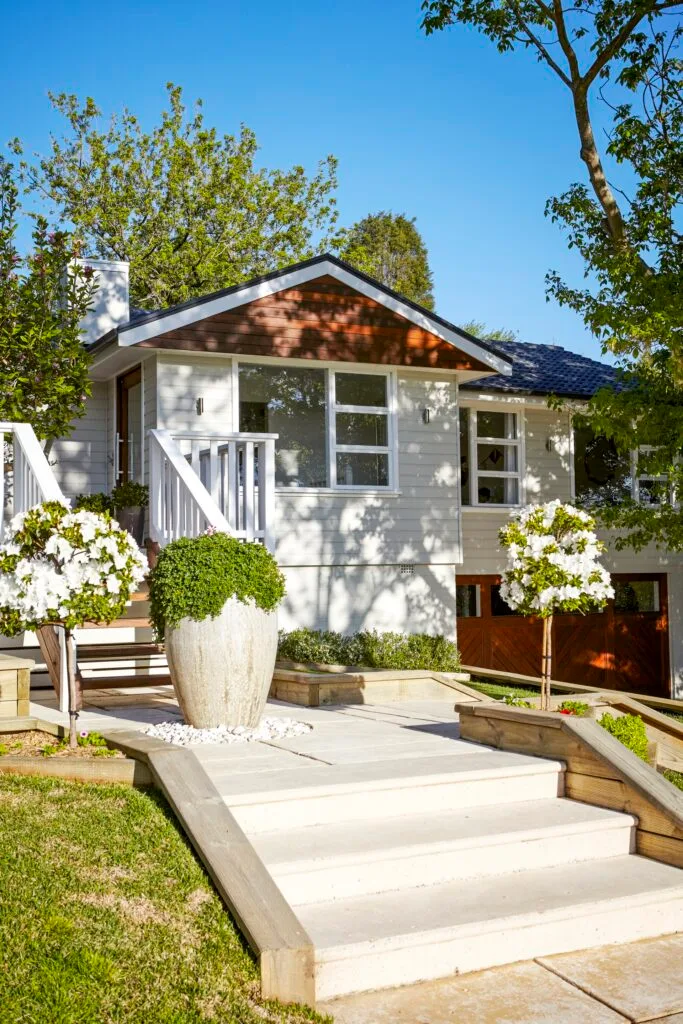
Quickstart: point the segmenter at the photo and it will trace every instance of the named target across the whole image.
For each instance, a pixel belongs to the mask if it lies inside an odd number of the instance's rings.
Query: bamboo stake
[[[542,673],[541,674],[541,710],[549,710],[550,702],[550,683],[552,671],[552,630],[553,616],[551,615],[543,619]]]
[[[75,749],[78,745],[77,741],[76,722],[78,716],[77,701],[78,696],[77,691],[76,684],[72,635],[70,630],[65,629],[66,656],[67,662],[68,691],[69,695],[69,744],[70,748]]]

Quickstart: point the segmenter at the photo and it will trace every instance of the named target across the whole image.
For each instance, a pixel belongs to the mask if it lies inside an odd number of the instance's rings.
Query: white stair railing
[[[64,496],[31,425],[27,423],[0,422],[0,455],[3,470],[0,474],[0,536],[4,531],[5,523],[16,514],[23,512],[34,505],[47,500],[65,501]],[[6,445],[12,449],[11,461],[12,471],[11,487],[7,487],[5,468]]]
[[[228,523],[232,534],[242,540],[259,541],[272,551],[274,544],[273,522],[275,491],[275,448],[276,434],[249,434],[239,433],[216,436],[174,433],[173,437],[184,459],[189,465]]]
[[[151,540],[163,547],[180,537],[196,537],[210,528],[233,534],[230,525],[217,504],[202,483],[199,474],[195,473],[168,431],[159,429],[149,430],[150,479],[149,526]]]
[[[26,511],[34,505],[50,500],[65,502],[65,497],[53,472],[31,425],[26,423],[0,422],[0,461],[2,465],[0,475],[0,537],[4,532],[5,524],[16,514]],[[63,627],[43,626],[37,633],[38,642],[51,680],[59,697],[60,711],[68,711],[68,688],[66,684],[66,645]],[[7,485],[5,468],[7,448],[11,448],[11,485]]]

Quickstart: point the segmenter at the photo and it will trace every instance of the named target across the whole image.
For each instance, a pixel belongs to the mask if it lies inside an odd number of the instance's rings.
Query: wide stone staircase
[[[683,922],[683,871],[634,854],[634,817],[563,798],[563,764],[455,741],[458,755],[421,756],[330,765],[312,761],[306,770],[226,776],[220,791],[315,945],[316,1000],[326,1000],[356,992],[404,985],[551,954],[663,935],[680,930]]]

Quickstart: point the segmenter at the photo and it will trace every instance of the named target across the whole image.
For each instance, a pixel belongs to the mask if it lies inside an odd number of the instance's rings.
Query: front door
[[[143,437],[142,378],[141,367],[139,366],[117,378],[117,403],[115,469],[116,484],[129,481],[142,482]]]

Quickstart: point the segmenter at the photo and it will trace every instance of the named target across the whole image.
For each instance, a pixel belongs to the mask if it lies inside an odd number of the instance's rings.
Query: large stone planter
[[[177,626],[166,630],[166,652],[172,682],[186,722],[198,728],[211,728],[220,725],[256,727],[263,713],[273,675],[278,639],[276,612],[268,612],[230,597],[217,618],[207,618],[199,622],[184,617]]]

